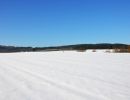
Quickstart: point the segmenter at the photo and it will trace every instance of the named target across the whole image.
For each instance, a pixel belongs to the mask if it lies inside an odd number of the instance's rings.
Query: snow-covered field
[[[130,54],[124,53],[104,53],[103,51],[97,52],[83,52],[67,51],[63,52],[59,51],[53,52],[41,52],[19,53],[0,53],[0,100],[130,100]]]

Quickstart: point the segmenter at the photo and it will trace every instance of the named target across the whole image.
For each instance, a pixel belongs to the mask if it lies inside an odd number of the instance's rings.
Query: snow
[[[63,51],[47,52],[40,52],[8,53],[0,53],[0,100],[130,100],[130,54],[126,53],[105,53],[101,50],[95,52],[90,51],[84,52],[69,51],[61,52]]]

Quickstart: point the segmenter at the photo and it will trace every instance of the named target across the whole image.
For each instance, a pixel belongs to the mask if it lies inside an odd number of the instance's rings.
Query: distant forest
[[[125,49],[126,47],[126,50],[129,45],[125,44],[115,44],[103,43],[101,44],[83,44],[69,45],[61,46],[47,47],[20,47],[10,46],[6,46],[0,45],[0,50],[1,54],[3,51],[3,53],[16,52],[30,52],[45,51],[58,51],[63,50],[61,51],[68,50],[80,50],[95,49],[121,49],[121,48]]]

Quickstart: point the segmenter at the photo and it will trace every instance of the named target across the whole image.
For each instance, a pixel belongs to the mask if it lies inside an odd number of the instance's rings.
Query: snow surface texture
[[[67,51],[63,52],[59,51],[57,52],[41,52],[19,53],[1,53],[0,56],[0,100],[130,100],[130,54],[124,53],[104,53],[103,51],[97,52],[91,52],[89,51],[85,52]]]

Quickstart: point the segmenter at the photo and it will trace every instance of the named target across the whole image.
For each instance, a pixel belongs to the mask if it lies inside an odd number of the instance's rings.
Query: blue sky
[[[130,0],[0,0],[0,44],[6,45],[27,46],[51,46],[60,45],[84,43],[126,43],[130,44]]]

